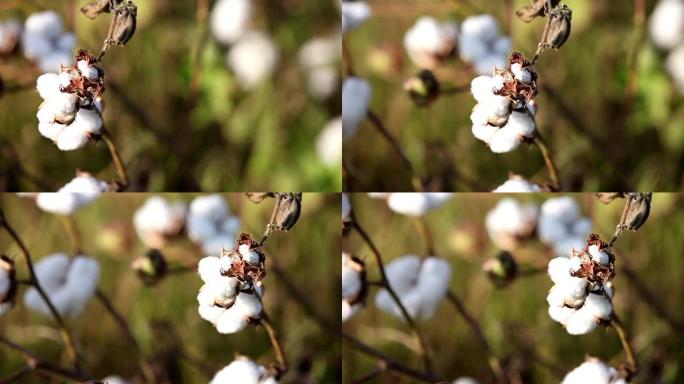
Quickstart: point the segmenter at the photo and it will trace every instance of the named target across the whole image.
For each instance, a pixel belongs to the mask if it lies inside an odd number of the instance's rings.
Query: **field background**
[[[503,197],[497,195],[461,194],[427,215],[425,220],[432,234],[437,255],[447,260],[452,266],[451,290],[463,301],[466,308],[479,322],[496,356],[509,362],[525,374],[523,383],[558,383],[566,373],[583,362],[585,355],[593,355],[618,366],[626,360],[619,339],[613,330],[600,327],[586,335],[573,337],[548,316],[546,297],[552,283],[545,271],[551,253],[535,239],[513,253],[521,269],[543,268],[545,272],[519,278],[505,289],[496,289],[482,270],[482,263],[499,252],[484,229],[485,214]],[[680,231],[684,219],[683,196],[674,194],[654,194],[650,220],[637,232],[625,232],[614,247],[616,266],[614,307],[632,338],[642,373],[633,383],[678,383],[684,381],[684,350],[681,303],[684,298],[681,258],[684,248]],[[468,375],[487,383],[487,361],[473,332],[451,303],[444,299],[432,319],[417,323],[432,352],[434,369],[448,381]],[[364,194],[352,194],[351,200],[355,215],[381,252],[386,265],[394,259],[407,254],[425,254],[425,245],[413,219],[391,212],[383,201],[371,199]],[[420,356],[410,350],[414,342],[402,321],[377,309],[374,303],[377,287],[371,287],[366,308],[343,324],[343,331],[413,367],[421,368]],[[624,207],[620,200],[604,206],[591,194],[574,194],[584,214],[593,220],[593,231],[609,239]],[[374,360],[343,343],[343,382],[349,382],[371,371],[377,366]],[[638,292],[635,285],[620,269],[626,262],[639,278],[680,324],[677,331],[660,318]],[[379,281],[378,271],[370,250],[355,232],[343,239],[343,250],[365,259],[369,280]],[[517,200],[541,202],[552,195],[518,195]],[[384,373],[375,383],[410,383]]]
[[[554,154],[564,190],[574,191],[637,190],[680,191],[684,183],[684,98],[674,90],[671,80],[663,69],[664,53],[658,51],[641,28],[634,28],[634,4],[642,1],[566,0],[573,11],[572,34],[560,51],[547,51],[536,64],[540,91],[536,99],[539,106],[537,118],[538,128]],[[482,0],[413,0],[391,1],[369,0],[374,15],[363,25],[345,35],[355,74],[370,81],[373,91],[371,107],[399,142],[430,190],[479,191],[492,190],[506,180],[509,172],[519,173],[539,183],[549,178],[542,157],[537,147],[523,145],[513,152],[501,155],[492,153],[485,144],[472,136],[469,115],[476,102],[469,92],[441,96],[431,106],[421,109],[415,107],[402,88],[403,82],[418,71],[404,50],[403,35],[420,16],[427,15],[460,23],[468,16],[489,12],[497,19],[503,32],[513,37],[513,48],[531,57],[542,34],[545,20],[538,19],[527,25],[513,14],[519,6],[531,4],[529,0],[486,1]],[[410,176],[395,152],[367,120],[361,124],[355,137],[344,143],[345,161],[353,174],[347,188],[351,191],[390,191],[411,190]],[[473,77],[461,59],[453,58],[437,69],[436,75],[446,87],[468,85]],[[644,1],[646,17],[650,15],[656,1]],[[568,111],[544,90],[546,86],[550,87]],[[632,79],[634,86],[628,90],[628,79]]]
[[[80,230],[84,253],[97,259],[101,266],[100,289],[108,295],[117,309],[124,315],[147,356],[152,356],[173,342],[170,337],[152,324],[164,324],[173,330],[189,359],[171,356],[168,361],[179,370],[173,383],[205,383],[220,369],[232,361],[235,353],[246,355],[265,365],[276,361],[268,337],[262,327],[249,327],[236,334],[222,335],[198,315],[196,296],[202,283],[195,271],[171,275],[154,287],[145,287],[129,266],[132,259],[146,250],[132,228],[132,215],[149,194],[106,195],[75,214],[74,221]],[[340,246],[339,219],[340,206],[338,194],[304,194],[302,217],[289,233],[272,233],[266,246],[267,264],[265,307],[281,336],[291,370],[284,378],[283,383],[336,383],[341,371],[337,332],[325,331],[292,297],[268,260],[276,260],[286,276],[335,330],[339,330],[339,262],[337,258]],[[96,379],[112,374],[129,377],[136,372],[135,352],[99,301],[92,299],[82,316],[67,323],[84,358],[84,368]],[[34,262],[53,252],[71,252],[72,248],[59,217],[40,211],[30,199],[4,194],[0,199],[7,218],[22,237],[32,254]],[[11,312],[0,319],[0,333],[54,362],[66,362],[61,341],[50,318],[30,311],[21,303],[25,286],[20,288],[17,304]],[[260,237],[270,217],[274,200],[267,200],[258,205],[252,204],[241,194],[226,195],[231,211],[242,218],[242,230]],[[172,266],[187,265],[194,269],[203,253],[185,238],[174,242],[162,250]],[[24,366],[24,360],[15,352],[0,346],[0,379]],[[16,260],[18,278],[26,278],[27,272],[18,249],[5,232],[0,237],[0,250]],[[191,202],[193,195],[165,194],[166,199]],[[36,375],[29,375],[22,383],[35,383],[43,379]]]
[[[189,90],[195,48],[202,39],[203,30],[196,19],[196,0],[135,0],[138,7],[137,33],[125,48],[111,48],[104,60],[107,88],[103,96],[106,103],[105,122],[121,152],[132,182],[131,191],[218,191],[285,190],[337,191],[342,187],[340,166],[326,166],[318,159],[314,143],[326,123],[341,112],[339,93],[325,102],[318,102],[308,96],[305,73],[298,64],[297,55],[302,44],[312,37],[334,35],[339,29],[339,12],[333,1],[294,0],[285,2],[255,1],[254,27],[271,35],[280,48],[280,63],[272,78],[250,92],[241,91],[224,62],[226,48],[219,45],[207,34],[201,53],[201,79],[197,97],[190,99]],[[34,88],[39,72],[19,53],[16,57],[0,58],[0,75],[8,89],[19,87],[23,91],[7,93],[0,98],[0,190],[13,191],[55,190],[73,178],[77,168],[107,179],[115,177],[107,147],[90,143],[85,148],[64,153],[38,133],[36,113],[41,100]],[[23,20],[33,11],[54,10],[64,18],[68,29],[77,31],[77,47],[99,51],[109,26],[109,16],[105,14],[92,22],[77,11],[85,0],[5,0],[0,5],[0,21],[16,16]],[[142,112],[148,121],[143,121],[137,111]]]

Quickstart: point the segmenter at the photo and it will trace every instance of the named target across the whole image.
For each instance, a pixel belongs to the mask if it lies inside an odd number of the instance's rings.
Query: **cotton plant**
[[[552,198],[547,200],[542,204],[538,224],[537,232],[541,241],[551,247],[556,256],[566,256],[574,249],[579,249],[583,247],[586,239],[590,232],[592,227],[592,222],[589,218],[582,216],[579,204],[570,196],[562,196],[564,197]]]
[[[495,70],[493,76],[479,76],[471,81],[471,92],[477,102],[470,116],[472,124],[472,133],[478,139],[486,143],[493,153],[506,153],[514,150],[523,142],[532,140],[536,134],[536,123],[535,119],[536,111],[533,100],[537,92],[536,83],[536,73],[529,62],[520,53],[513,53],[506,68]]]
[[[621,377],[618,370],[606,364],[597,358],[589,357],[586,361],[568,373],[563,379],[561,384],[625,384],[628,382],[623,378]]]
[[[366,1],[357,1],[341,0],[341,24],[343,33],[347,32],[356,28],[364,23],[373,13]]]
[[[90,204],[100,197],[101,194],[111,190],[110,185],[103,181],[97,179],[88,173],[84,172],[78,172],[75,178],[55,192],[45,192],[26,195],[35,198],[37,206],[43,211],[55,214],[64,215],[71,215],[81,208]]]
[[[548,273],[554,284],[547,297],[549,308],[548,312],[550,317],[563,325],[568,333],[572,335],[581,335],[591,332],[600,324],[606,324],[611,320],[613,313],[612,297],[614,293],[610,281],[615,274],[614,257],[608,245],[595,234],[591,234],[587,240],[583,248],[572,251],[569,257],[559,256],[550,261],[548,267]]]
[[[537,184],[531,182],[523,177],[519,175],[510,175],[508,179],[502,184],[493,190],[492,192],[499,193],[526,193],[541,192],[542,188]]]
[[[340,51],[341,37],[339,32],[331,36],[312,38],[303,44],[298,53],[298,60],[300,65],[305,73],[307,81],[307,87],[310,95],[317,100],[325,100],[334,95],[339,88],[340,77],[339,64],[341,57],[341,49]]]
[[[80,50],[76,56],[76,65],[62,66],[58,74],[50,73],[43,74],[37,79],[36,86],[39,94],[44,101],[40,106],[37,115],[39,123],[38,128],[41,135],[53,141],[61,151],[69,151],[81,148],[91,139],[96,139],[101,135],[103,127],[101,95],[104,91],[104,72],[100,66],[97,59],[85,50]]]
[[[315,148],[319,159],[325,164],[332,167],[335,166],[339,167],[342,162],[343,153],[342,134],[343,136],[342,121],[341,117],[336,117],[326,123],[326,124],[316,139]]]
[[[346,321],[358,313],[363,308],[365,299],[367,294],[367,288],[365,263],[358,258],[342,252],[342,295],[341,314],[342,322]]]
[[[238,237],[235,248],[222,251],[220,256],[208,256],[201,259],[198,264],[198,272],[204,284],[201,288],[197,297],[199,314],[204,319],[213,324],[219,333],[226,334],[238,332],[245,328],[249,323],[258,323],[263,315],[263,307],[260,296],[262,292],[261,281],[265,275],[265,257],[258,244],[248,235],[242,234]]]
[[[21,42],[25,56],[30,60],[34,61],[43,72],[48,72],[55,73],[59,72],[62,66],[67,66],[71,64],[72,52],[75,45],[76,39],[74,34],[65,31],[62,19],[55,11],[45,11],[32,14],[25,20]]]
[[[7,20],[0,20],[0,56],[8,55],[14,52],[20,40],[23,29],[22,24],[18,19],[9,19]]]
[[[265,367],[243,356],[238,356],[235,360],[215,374],[209,384],[230,384],[234,383],[247,384],[275,384],[278,382],[271,371]]]
[[[684,0],[660,0],[656,5],[650,17],[648,27],[649,35],[655,46],[669,53],[665,61],[665,68],[672,78],[676,86],[680,93],[684,93]]]
[[[185,204],[180,202],[169,202],[165,198],[158,196],[154,196],[147,199],[143,205],[135,213],[133,217],[133,226],[139,238],[150,248],[162,248],[172,239],[181,235],[186,222],[187,208]]]
[[[4,255],[0,255],[0,316],[4,315],[13,308],[17,290],[16,272],[13,260]]]
[[[461,26],[458,42],[459,54],[463,61],[472,65],[476,74],[481,75],[487,75],[498,69],[503,68],[506,64],[506,60],[511,49],[511,38],[500,34],[499,26],[497,20],[491,15],[485,14],[468,17],[464,20]]]
[[[229,205],[221,195],[215,194],[197,197],[191,202],[187,216],[187,233],[189,238],[202,247],[204,253],[216,256],[220,254],[223,248],[228,249],[233,247],[235,243],[235,238],[241,224],[239,217],[230,214]]]
[[[386,199],[389,209],[396,213],[413,217],[420,217],[435,209],[440,207],[452,197],[451,193],[428,192],[426,193],[390,193],[383,197],[378,197]]]
[[[485,226],[489,236],[494,243],[501,249],[510,251],[516,249],[520,244],[534,235],[537,224],[539,209],[535,203],[523,204],[512,198],[506,198],[499,201],[495,207],[486,215],[485,222]]]
[[[90,299],[94,296],[100,276],[100,266],[98,261],[91,257],[83,255],[71,257],[63,253],[56,253],[44,257],[35,264],[34,268],[37,279],[58,313],[62,316],[75,318],[81,315]],[[29,309],[50,316],[51,312],[48,305],[43,299],[36,288],[32,286],[24,293],[24,302]]]
[[[458,38],[458,26],[456,23],[447,21],[441,22],[430,16],[421,16],[415,23],[404,35],[404,45],[409,57],[418,67],[428,69],[433,69],[441,62],[451,57],[455,54]]]
[[[385,266],[385,271],[389,284],[398,296],[401,303],[413,319],[427,320],[432,318],[438,306],[445,297],[449,288],[451,277],[451,267],[446,260],[433,256],[423,259],[415,255],[405,255],[394,260]],[[383,288],[376,293],[375,304],[379,309],[403,319],[401,310],[387,289]]]
[[[369,106],[372,94],[372,89],[370,84],[367,80],[349,75],[344,81],[342,88],[342,129],[343,139],[348,139],[355,135],[359,125],[367,116],[369,110]]]

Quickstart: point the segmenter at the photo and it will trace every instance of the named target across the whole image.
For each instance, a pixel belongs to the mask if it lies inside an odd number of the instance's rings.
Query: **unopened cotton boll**
[[[253,5],[251,0],[220,0],[215,3],[210,16],[210,26],[212,34],[217,41],[227,45],[235,42],[239,37],[245,33],[248,27],[252,13]]]
[[[98,198],[100,194],[109,190],[109,186],[106,182],[98,180],[89,174],[82,172],[56,192],[48,193],[39,193],[36,197],[36,203],[39,208],[47,212],[57,214],[68,215],[73,214],[76,210],[89,204]]]
[[[388,206],[394,212],[405,215],[416,217],[424,215],[431,210],[437,208],[451,198],[451,193],[436,193],[392,193],[387,200]]]
[[[231,384],[235,383],[246,384],[276,384],[277,382],[272,376],[267,368],[252,361],[244,357],[237,357],[235,360],[218,372],[216,374],[212,379],[209,384]]]
[[[616,369],[607,365],[595,358],[590,358],[575,369],[574,369],[565,376],[561,384],[626,384],[627,382],[622,378],[620,378],[619,373]]]
[[[422,68],[432,69],[438,64],[440,60],[450,56],[455,48],[458,35],[458,27],[456,24],[447,22],[441,23],[429,16],[423,16],[417,20],[415,24],[407,31],[404,37],[404,46],[409,56],[415,64]]]
[[[342,1],[341,8],[342,19],[341,22],[343,32],[346,32],[355,28],[364,23],[372,14],[370,7],[365,1]]]
[[[347,139],[351,137],[356,133],[358,125],[366,118],[372,93],[370,84],[366,80],[350,76],[345,79],[342,89],[342,113],[343,139]]]
[[[267,35],[261,32],[248,32],[240,37],[230,49],[227,55],[227,61],[228,65],[235,75],[240,86],[246,90],[251,90],[261,83],[262,81],[273,73],[277,65],[279,57],[278,49],[274,41]]]
[[[139,237],[145,244],[151,248],[161,248],[167,243],[169,239],[177,236],[185,224],[186,218],[186,209],[184,204],[180,203],[170,203],[165,199],[159,196],[155,196],[147,199],[143,206],[136,211],[133,218],[133,225]]]
[[[655,7],[650,17],[648,28],[651,39],[657,47],[664,49],[671,49],[684,41],[684,0],[660,0]]]
[[[323,162],[325,164],[331,166],[339,165],[342,160],[342,120],[340,116],[328,122],[319,135],[316,141],[316,149],[318,156]]]
[[[500,186],[493,190],[493,192],[500,193],[521,193],[540,192],[541,188],[537,185],[527,180],[520,176],[513,175],[506,181]]]
[[[70,258],[65,254],[58,253],[47,256],[40,260],[34,267],[36,276],[46,294],[60,315],[74,318],[79,316],[83,311],[87,303],[95,293],[99,279],[100,273],[99,263],[95,259],[85,256],[78,256]],[[35,288],[31,287],[25,292],[24,299],[26,306],[30,309],[48,315],[52,315],[48,306]]]
[[[533,234],[537,223],[538,209],[536,205],[532,204],[528,204],[524,205],[513,199],[501,199],[497,204],[495,208],[488,213],[485,220],[485,226],[490,237],[495,244],[500,248],[506,250],[512,250],[518,247],[520,243]]]

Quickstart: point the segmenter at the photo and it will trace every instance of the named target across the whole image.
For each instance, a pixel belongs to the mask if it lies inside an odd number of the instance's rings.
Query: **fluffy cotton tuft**
[[[435,257],[429,257],[423,260],[414,255],[407,255],[394,260],[386,266],[386,272],[389,283],[399,297],[402,304],[412,318],[426,320],[432,318],[438,306],[447,293],[451,277],[451,267],[446,260]],[[401,311],[385,288],[377,293],[375,300],[377,307],[402,319]]]
[[[566,375],[561,384],[626,384],[627,382],[623,379],[619,377],[618,371],[614,368],[607,365],[595,358],[589,358],[588,360],[573,370]]]
[[[417,20],[415,24],[407,31],[404,37],[404,45],[407,52],[412,61],[421,68],[433,69],[441,60],[451,56],[455,49],[458,36],[458,27],[455,23],[447,22],[440,23],[434,18],[427,16],[423,16]]]
[[[499,68],[503,68],[506,64],[506,60],[511,47],[511,42],[510,37],[500,36],[498,23],[492,15],[485,14],[468,17],[462,24],[459,39],[459,51],[461,59],[468,63],[471,63],[477,74],[484,75],[491,74],[494,69]]]
[[[186,213],[187,209],[183,203],[170,203],[165,199],[159,196],[155,196],[147,199],[143,206],[136,211],[133,218],[133,225],[140,239],[150,248],[161,248],[166,245],[169,240],[179,234],[186,222]]]
[[[217,41],[226,45],[234,43],[238,38],[244,34],[247,30],[252,13],[253,5],[251,0],[220,0],[215,3],[210,16],[210,26],[212,34]]]
[[[299,51],[299,63],[306,72],[309,92],[314,99],[319,100],[324,100],[332,96],[339,87],[339,80],[340,76],[338,63],[341,57],[341,36],[339,34],[329,37],[320,37],[314,38],[306,42]]]
[[[535,204],[528,204],[524,205],[511,198],[507,198],[499,201],[494,209],[487,214],[485,221],[485,226],[489,235],[492,240],[499,248],[510,251],[518,247],[521,242],[533,235],[535,229],[537,224],[538,208]]]
[[[340,166],[342,159],[342,134],[342,120],[340,116],[331,120],[326,124],[316,141],[316,152],[323,163],[329,166]]]
[[[341,8],[342,19],[341,20],[342,31],[345,32],[349,31],[363,24],[372,14],[370,7],[365,1],[342,1]]]
[[[346,321],[360,311],[363,306],[366,292],[365,269],[363,262],[345,253],[342,253],[342,322]]]
[[[36,202],[38,207],[47,212],[64,215],[68,215],[73,214],[76,210],[89,204],[98,198],[100,194],[109,190],[109,186],[106,182],[97,180],[88,173],[79,173],[75,178],[58,190],[58,192],[50,193],[39,193],[36,197]]]
[[[249,90],[253,89],[274,72],[277,66],[279,58],[278,48],[273,40],[267,35],[261,32],[252,31],[243,35],[231,47],[227,54],[227,63],[229,67],[235,75],[240,86],[245,90]]]
[[[71,62],[71,56],[75,41],[74,35],[70,33],[64,33],[64,29],[62,21],[59,15],[53,11],[46,11],[32,14],[26,20],[24,26],[24,32],[22,36],[22,44],[25,56],[29,59],[35,61],[42,71],[57,73],[60,69],[61,65],[69,65]]]
[[[90,257],[81,255],[71,258],[61,252],[44,257],[36,263],[35,268],[36,276],[46,294],[60,315],[74,318],[79,316],[96,291],[100,273],[100,267],[98,261]],[[51,314],[49,308],[35,288],[31,287],[25,292],[24,299],[26,306],[30,309],[47,315]]]
[[[215,194],[195,198],[190,205],[189,212],[187,218],[187,230],[189,238],[201,246],[204,252],[211,255],[219,255],[223,249],[228,249],[233,247],[235,243],[235,236],[241,224],[240,220],[237,216],[229,215],[229,205],[221,195]]]
[[[591,230],[591,220],[581,216],[579,206],[573,198],[568,196],[549,199],[544,202],[541,208],[541,213],[539,218],[538,233],[541,241],[551,246],[557,256],[568,256],[573,249],[579,249],[583,247],[586,238]]]
[[[209,384],[231,384],[235,383],[246,384],[273,384],[277,383],[267,368],[252,361],[244,357],[237,357],[233,362],[218,372],[216,374],[210,382]]]
[[[506,181],[500,186],[493,190],[493,192],[500,193],[523,193],[540,192],[541,188],[536,184],[529,181],[520,176],[513,175]]]
[[[657,47],[669,50],[677,46],[680,42],[684,41],[684,1],[680,0],[660,0],[655,7],[650,17],[648,28],[651,39]]]
[[[417,217],[424,215],[431,210],[439,207],[451,198],[451,193],[393,193],[389,195],[387,202],[389,208],[393,211],[400,214]]]
[[[372,92],[370,84],[366,80],[350,76],[345,79],[342,89],[342,113],[343,139],[347,139],[353,136],[356,132],[358,126],[366,117],[368,110]]]

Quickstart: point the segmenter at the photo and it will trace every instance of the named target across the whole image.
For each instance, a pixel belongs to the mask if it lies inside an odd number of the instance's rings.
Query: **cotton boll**
[[[60,133],[56,141],[57,146],[60,150],[65,151],[69,151],[79,149],[86,145],[88,141],[88,138],[78,126],[69,125]]]
[[[99,197],[101,193],[106,192],[109,188],[106,182],[98,180],[89,174],[87,173],[79,173],[76,177],[59,189],[58,193],[69,193],[77,195],[79,202],[79,206],[83,206],[90,203]]]
[[[493,136],[498,130],[498,128],[494,126],[488,125],[473,125],[471,130],[475,138],[485,142],[489,142]]]
[[[456,43],[457,33],[457,28],[454,24],[446,23],[441,23],[429,16],[423,16],[417,20],[415,24],[407,31],[404,37],[404,45],[409,56],[419,67],[431,69],[437,65],[440,58],[447,56],[451,53]]]
[[[328,67],[322,67],[313,69],[308,73],[307,82],[309,92],[314,99],[319,100],[325,100],[332,96],[339,87],[339,81],[340,77],[338,68],[334,66],[330,66]]]
[[[590,245],[588,249],[588,253],[589,253],[593,261],[594,261],[604,266],[608,265],[610,260],[610,256],[605,252],[600,250],[598,246],[596,245]]]
[[[571,254],[573,250],[578,250],[583,248],[585,241],[585,236],[580,237],[573,235],[569,235],[572,237],[566,237],[556,241],[551,244],[554,254],[558,256],[566,257]]]
[[[76,114],[76,118],[70,126],[71,128],[76,129],[82,132],[85,136],[89,137],[91,135],[99,135],[101,132],[103,124],[102,118],[98,112],[90,109],[80,108]]]
[[[251,0],[220,0],[215,3],[210,16],[210,29],[215,39],[221,43],[228,45],[235,42],[240,36],[244,34],[247,29],[252,13],[253,6]]]
[[[108,376],[101,380],[105,383],[108,384],[128,384],[130,383],[119,376]]]
[[[514,132],[521,137],[531,138],[535,136],[536,126],[535,122],[530,113],[513,111],[509,117],[508,122],[506,127]]]
[[[498,38],[494,44],[493,49],[499,56],[507,57],[512,48],[512,42],[511,37],[503,36]]]
[[[41,35],[35,33],[29,32],[25,32],[22,37],[22,44],[24,55],[28,58],[32,60],[42,57],[53,51],[53,47],[50,41]]]
[[[495,41],[499,34],[499,30],[498,23],[492,15],[486,14],[469,17],[464,21],[461,28],[461,32],[463,35],[470,36],[487,43]]]
[[[684,93],[684,41],[671,52],[668,56],[665,63],[665,67],[667,71],[673,79],[676,87],[680,93]]]
[[[575,309],[563,306],[558,306],[550,305],[548,311],[550,318],[562,324],[566,324],[571,315],[573,315],[576,311]]]
[[[305,68],[310,69],[335,65],[341,57],[340,42],[341,44],[339,34],[332,37],[319,37],[308,40],[299,51],[298,56],[298,60],[301,66]]]
[[[266,34],[259,32],[248,32],[240,37],[240,38],[230,49],[227,55],[227,61],[228,65],[237,78],[238,82],[244,90],[251,90],[261,83],[261,81],[272,74],[276,67],[278,62],[279,56],[277,47],[272,39]]]
[[[344,220],[350,215],[351,211],[351,206],[348,195],[346,193],[342,193],[341,200],[341,212],[343,220]]]
[[[397,213],[416,217],[421,216],[427,213],[431,207],[426,194],[416,193],[393,193],[388,200],[388,205],[390,209]]]
[[[489,212],[485,219],[485,226],[490,237],[495,244],[501,249],[510,250],[514,249],[518,244],[520,240],[530,235],[536,226],[537,216],[537,208],[533,205],[523,205],[512,199],[502,199],[497,203],[496,207]]]
[[[597,325],[596,318],[586,311],[578,310],[573,314],[569,317],[565,324],[566,331],[571,335],[580,335],[589,333],[595,329]]]
[[[212,237],[216,236],[218,233],[218,229],[214,222],[203,216],[199,216],[190,214],[187,219],[187,230],[188,236],[191,240],[196,242],[201,243]]]
[[[651,39],[657,47],[664,49],[671,49],[684,40],[684,1],[680,0],[661,0],[655,7],[650,17],[648,28]]]
[[[186,210],[184,205],[179,203],[173,204],[169,203],[162,197],[155,196],[147,199],[144,205],[135,212],[133,219],[133,223],[137,233],[141,240],[147,245],[152,248],[160,248],[164,246],[170,237],[176,236],[184,224],[186,217]]]
[[[505,67],[507,62],[507,56],[496,53],[491,53],[483,56],[474,61],[474,67],[475,73],[482,75],[483,74],[487,74],[497,69],[501,69]]]
[[[89,65],[87,61],[83,60],[81,60],[77,62],[77,67],[80,72],[84,76],[88,79],[94,81],[98,79],[100,75],[99,71],[96,67],[92,66]]]
[[[25,31],[29,33],[34,33],[50,39],[57,39],[61,34],[63,30],[63,25],[60,17],[55,11],[46,11],[32,14],[25,20]]]
[[[537,185],[528,181],[521,177],[514,176],[492,191],[498,193],[521,193],[538,192],[542,189]]]
[[[231,384],[235,383],[246,384],[277,384],[277,381],[274,379],[266,368],[244,357],[237,357],[234,361],[216,374],[209,384]]]
[[[367,3],[363,1],[342,1],[341,10],[342,18],[341,23],[343,32],[346,32],[357,27],[365,22],[371,15],[371,10]]]
[[[495,87],[494,79],[490,76],[478,76],[471,81],[471,85],[470,89],[473,96],[479,102],[485,102],[489,100],[493,95],[493,91]]]
[[[71,52],[76,44],[76,37],[74,33],[64,33],[57,41],[57,48],[61,51],[67,52]]]
[[[521,142],[519,137],[515,131],[508,129],[499,129],[490,139],[489,143],[489,147],[492,152],[497,153],[506,153],[512,151],[518,147]]]
[[[245,262],[252,264],[258,264],[261,260],[261,255],[257,252],[250,248],[250,246],[246,244],[242,244],[238,247],[238,251]]]
[[[590,293],[587,297],[583,306],[581,310],[588,312],[592,316],[597,319],[610,320],[613,310],[612,304],[609,299],[604,296],[600,294]]]
[[[338,117],[328,122],[319,135],[316,141],[316,149],[319,159],[329,166],[339,165],[342,160],[342,119]]]
[[[66,193],[39,193],[36,199],[37,206],[44,211],[56,214],[69,215],[73,213],[78,209],[79,205],[78,197],[74,194]]]
[[[220,233],[215,236],[213,236],[207,239],[203,240],[201,244],[203,252],[209,255],[219,255],[222,250],[232,248],[235,244],[235,239],[233,234]]]
[[[100,275],[100,267],[98,262],[94,259],[82,256],[78,256],[72,259],[68,274],[66,280],[65,289],[69,292],[71,301],[69,309],[64,314],[73,318],[79,316],[83,311],[87,303],[95,293]]]
[[[452,384],[478,384],[480,383],[476,380],[470,377],[462,377],[455,380],[454,380]]]
[[[521,64],[519,63],[515,63],[511,65],[511,71],[515,77],[515,79],[524,83],[527,84],[531,83],[532,79],[532,74],[527,69],[523,69]]]
[[[599,360],[594,358],[589,358],[588,360],[573,370],[565,376],[561,384],[627,384],[624,379],[620,378],[616,369],[605,364]]]
[[[50,52],[50,53],[43,56],[38,60],[38,64],[40,68],[43,72],[58,72],[62,66],[67,66],[71,64],[72,60],[72,56],[71,51],[61,50],[58,49]]]
[[[191,216],[199,217],[203,217],[209,220],[216,222],[222,221],[228,216],[229,208],[224,198],[218,194],[207,195],[198,197],[193,200],[190,205],[189,212]]]
[[[221,307],[213,305],[198,305],[198,312],[201,318],[213,324],[217,323],[216,322],[225,311],[225,309]],[[199,294],[198,299],[199,301]]]
[[[342,322],[346,321],[358,313],[364,306],[360,303],[351,304],[347,301],[342,299],[341,304],[341,316]]]
[[[466,62],[472,62],[477,60],[487,55],[489,50],[487,44],[479,39],[473,36],[467,35],[462,33],[459,37],[459,55],[462,60]],[[484,72],[483,75],[487,75]]]
[[[213,256],[208,256],[201,259],[198,263],[198,272],[203,282],[207,283],[213,281],[213,280],[222,278],[220,271],[220,261],[219,257]]]
[[[234,306],[237,310],[238,308],[245,317],[252,319],[258,319],[262,317],[263,307],[261,301],[257,295],[245,293],[240,293],[237,297]]]
[[[36,81],[36,88],[41,98],[45,100],[61,95],[60,88],[60,84],[59,75],[52,73],[47,73],[38,77]]]
[[[366,80],[355,77],[349,76],[344,81],[342,89],[342,113],[343,139],[347,139],[351,137],[356,133],[358,124],[366,118],[371,97],[371,86]]]

